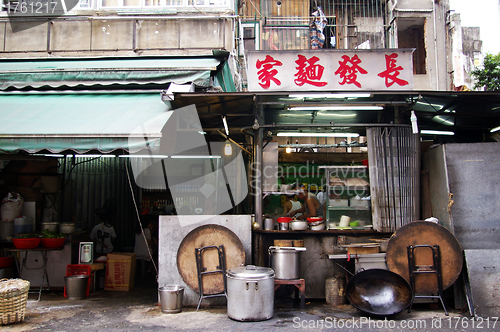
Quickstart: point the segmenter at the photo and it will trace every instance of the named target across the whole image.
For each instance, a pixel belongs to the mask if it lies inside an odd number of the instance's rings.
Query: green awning
[[[0,59],[0,91],[12,86],[18,89],[28,87],[40,87],[44,86],[57,87],[64,86],[73,87],[79,85],[89,86],[96,85],[127,84],[166,84],[172,82],[178,84],[193,83],[199,86],[206,87],[210,86],[211,71],[216,71],[221,61],[212,57],[191,57],[171,58],[167,57],[149,58],[122,58],[62,59]]]
[[[70,150],[79,153],[97,150],[106,153],[119,149],[130,151],[136,151],[147,148],[154,151],[159,148],[161,136],[161,130],[170,116],[169,107],[161,101],[160,91],[153,93],[121,93],[47,94],[0,94],[0,153],[14,153],[22,151],[33,153],[43,150],[47,150],[54,153]]]

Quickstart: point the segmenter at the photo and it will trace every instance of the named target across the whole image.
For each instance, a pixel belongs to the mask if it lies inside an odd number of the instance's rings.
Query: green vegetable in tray
[[[20,239],[35,238],[39,237],[38,235],[34,234],[27,233],[25,234],[19,234],[14,237],[16,239]]]
[[[65,235],[62,233],[56,233],[51,231],[47,229],[41,232],[43,238],[65,238]]]

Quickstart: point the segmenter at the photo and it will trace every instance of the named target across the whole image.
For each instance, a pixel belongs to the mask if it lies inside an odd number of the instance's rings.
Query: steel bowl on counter
[[[307,230],[309,226],[308,222],[303,220],[298,220],[294,219],[289,223],[290,227],[290,229],[295,230]]]
[[[261,321],[271,319],[274,314],[274,279],[275,275],[274,271],[270,268],[247,265],[233,268],[227,271],[227,313],[229,318],[239,321]]]

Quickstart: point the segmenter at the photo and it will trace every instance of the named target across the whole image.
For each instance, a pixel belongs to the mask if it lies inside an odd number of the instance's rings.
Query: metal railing
[[[389,30],[391,21],[384,2],[380,0],[289,0],[285,1],[277,0],[244,0],[239,12],[243,23],[251,21],[260,25],[260,42],[259,49],[269,50],[309,49],[311,42],[311,25],[315,19],[320,20],[322,24],[321,32],[324,38],[324,42],[321,48],[334,49],[377,49],[389,47],[387,32]],[[317,12],[320,8],[322,13]]]

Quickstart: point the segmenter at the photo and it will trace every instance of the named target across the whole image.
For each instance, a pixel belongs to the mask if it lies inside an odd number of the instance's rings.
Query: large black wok
[[[355,274],[349,281],[346,287],[346,296],[353,306],[360,310],[369,314],[384,316],[396,314],[407,308],[411,303],[413,294],[410,286],[404,278],[397,274],[388,270],[378,269],[369,269]]]

